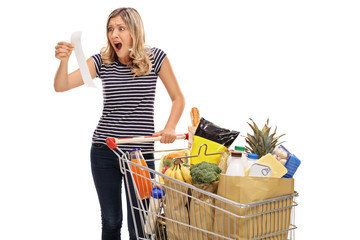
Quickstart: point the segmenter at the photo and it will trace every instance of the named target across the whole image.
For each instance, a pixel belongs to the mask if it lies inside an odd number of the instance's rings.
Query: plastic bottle
[[[258,159],[258,155],[253,153],[248,153],[247,156],[248,163],[248,167],[251,167],[253,163],[254,164]]]
[[[235,146],[235,151],[240,151],[242,154],[242,162],[244,169],[247,169],[248,168],[248,164],[247,155],[245,152],[245,147],[239,146]]]
[[[150,173],[144,169],[140,167],[133,165],[129,164],[132,166],[130,166],[135,183],[140,195],[141,200],[142,199],[146,199],[150,197],[151,195],[152,188],[152,184],[150,180]],[[140,148],[137,148],[130,151],[130,161],[145,167],[148,167],[145,160],[144,159]]]
[[[145,231],[147,234],[151,234],[155,232],[156,221],[159,213],[159,209],[161,201],[165,194],[165,191],[162,189],[158,187],[155,187],[152,189],[151,196],[148,211],[148,213],[145,224]]]
[[[235,176],[243,176],[245,175],[245,171],[244,166],[242,162],[242,153],[239,151],[234,151],[232,152],[231,152],[229,164],[226,173],[226,175]]]

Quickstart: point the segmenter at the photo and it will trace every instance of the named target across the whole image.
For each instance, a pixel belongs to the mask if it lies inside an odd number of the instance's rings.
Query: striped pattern
[[[122,64],[117,60],[109,65],[103,65],[100,53],[92,56],[95,63],[97,75],[102,81],[103,91],[103,112],[97,127],[94,132],[93,137],[93,143],[105,143],[106,137],[121,138],[128,137],[149,136],[154,133],[154,104],[157,78],[163,61],[166,55],[163,51],[157,48],[152,48],[154,55],[152,61],[152,71],[148,76],[133,77],[131,71],[127,66]],[[118,146],[123,150],[126,151],[139,147],[146,151],[152,151],[154,147],[154,143],[142,143],[126,144]]]

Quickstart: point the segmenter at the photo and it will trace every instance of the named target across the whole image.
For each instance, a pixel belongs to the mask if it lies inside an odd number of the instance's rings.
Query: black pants
[[[100,204],[102,221],[102,240],[121,240],[120,231],[123,219],[122,202],[122,182],[125,176],[120,171],[118,157],[105,144],[93,144],[91,150],[91,165],[92,173]],[[130,239],[137,239],[128,195],[127,184],[124,184],[126,188],[127,208],[127,220]],[[144,235],[138,211],[134,210],[135,212],[136,225],[138,230],[139,237],[144,237]],[[134,191],[131,191],[132,204],[137,204],[137,200]],[[155,166],[153,161],[147,161],[148,167],[154,170]],[[127,178],[131,181],[128,181],[130,189],[134,189],[132,182],[130,179],[130,175],[127,171]],[[153,159],[155,155],[151,154],[144,154],[144,159]]]

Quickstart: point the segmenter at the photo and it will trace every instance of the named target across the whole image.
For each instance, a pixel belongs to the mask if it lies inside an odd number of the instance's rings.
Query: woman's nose
[[[118,36],[118,30],[116,29],[114,29],[111,34],[111,37],[114,38]]]

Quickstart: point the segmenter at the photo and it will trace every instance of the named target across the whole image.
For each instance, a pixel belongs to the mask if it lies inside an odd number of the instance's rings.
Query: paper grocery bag
[[[190,232],[189,239],[193,240],[202,239],[213,240],[213,235],[204,231],[214,232],[213,227],[214,220],[215,214],[215,199],[209,195],[205,194],[193,189],[191,192],[192,197],[190,203],[189,216],[190,214]],[[217,191],[219,180],[211,184],[194,184],[194,186],[198,188],[212,193],[216,193]],[[196,227],[202,230],[193,229],[193,227]]]
[[[173,181],[165,179],[165,197],[166,205],[165,210],[167,239],[172,240],[178,240],[187,239],[189,234],[189,221],[188,206],[187,208],[188,202],[188,188]]]
[[[290,216],[293,202],[291,197],[283,200],[276,201],[272,201],[268,203],[255,203],[257,202],[277,197],[289,195],[294,193],[294,178],[273,178],[253,177],[229,176],[221,174],[217,194],[220,196],[241,204],[232,204],[226,201],[216,201],[216,206],[220,208],[215,210],[214,231],[220,235],[241,240],[253,239],[280,240],[286,240],[290,223]],[[223,239],[220,237],[217,239]]]

